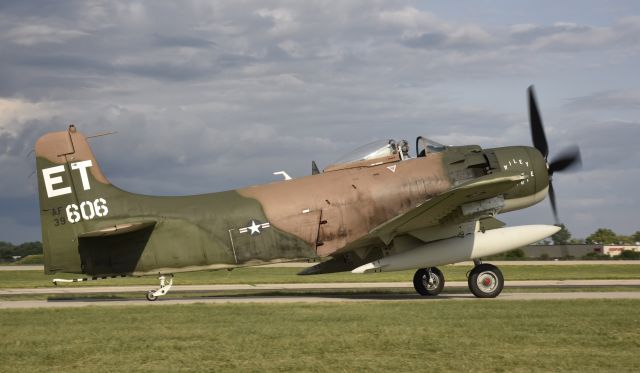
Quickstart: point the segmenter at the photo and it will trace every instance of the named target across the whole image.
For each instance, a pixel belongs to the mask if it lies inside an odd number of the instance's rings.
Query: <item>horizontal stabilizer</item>
[[[94,231],[84,233],[79,235],[80,238],[98,237],[119,235],[136,231],[144,229],[155,225],[157,221],[144,221],[140,222],[136,222],[117,224],[109,227]]]

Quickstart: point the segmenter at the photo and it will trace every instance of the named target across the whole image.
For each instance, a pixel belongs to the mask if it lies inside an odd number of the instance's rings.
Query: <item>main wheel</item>
[[[157,300],[158,297],[154,295],[154,291],[150,290],[146,295],[146,299],[149,301],[153,301]]]
[[[481,264],[474,267],[471,271],[468,278],[468,285],[470,290],[476,297],[483,298],[495,298],[500,294],[504,286],[504,279],[502,274],[498,267],[490,264]]]
[[[414,288],[420,295],[427,296],[436,296],[442,292],[445,282],[444,276],[440,270],[435,267],[430,267],[432,268],[418,269],[414,275],[413,280]]]

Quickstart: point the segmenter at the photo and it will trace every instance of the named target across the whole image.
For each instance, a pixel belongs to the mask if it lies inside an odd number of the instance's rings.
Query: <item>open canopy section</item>
[[[357,148],[339,158],[336,162],[332,163],[335,165],[376,159],[391,156],[397,153],[397,149],[395,141],[390,139],[391,140],[381,140],[375,141]]]

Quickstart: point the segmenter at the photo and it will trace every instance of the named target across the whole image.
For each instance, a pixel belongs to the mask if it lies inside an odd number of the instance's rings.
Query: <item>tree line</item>
[[[547,244],[552,243],[556,245],[577,244],[611,245],[633,245],[640,242],[640,230],[630,235],[621,235],[608,228],[599,228],[585,239],[577,239],[573,238],[570,232],[563,223],[558,225],[562,229],[551,237],[551,241],[547,241]]]
[[[15,257],[24,257],[30,255],[35,255],[42,254],[43,250],[41,242],[37,241],[31,242],[27,242],[17,245],[8,242],[0,241],[0,261],[13,261]]]

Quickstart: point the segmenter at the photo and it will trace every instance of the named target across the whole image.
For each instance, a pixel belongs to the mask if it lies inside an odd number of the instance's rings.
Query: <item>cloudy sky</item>
[[[190,194],[222,190],[275,180],[272,171],[287,170],[293,177],[308,175],[312,158],[322,167],[357,146],[380,138],[414,138],[421,134],[450,145],[477,144],[484,147],[530,144],[525,89],[535,83],[552,154],[573,143],[582,147],[584,170],[556,176],[555,184],[561,218],[576,237],[584,237],[600,226],[627,234],[640,230],[638,186],[640,182],[640,6],[637,1],[466,1],[444,2],[381,1],[182,1],[1,1],[0,7],[0,240],[19,242],[40,239],[33,146],[37,138],[48,131],[62,130],[72,122],[88,135],[117,130],[115,135],[93,139],[91,144],[111,182],[129,191],[153,194]],[[534,207],[501,216],[509,224],[554,223],[547,200]]]

